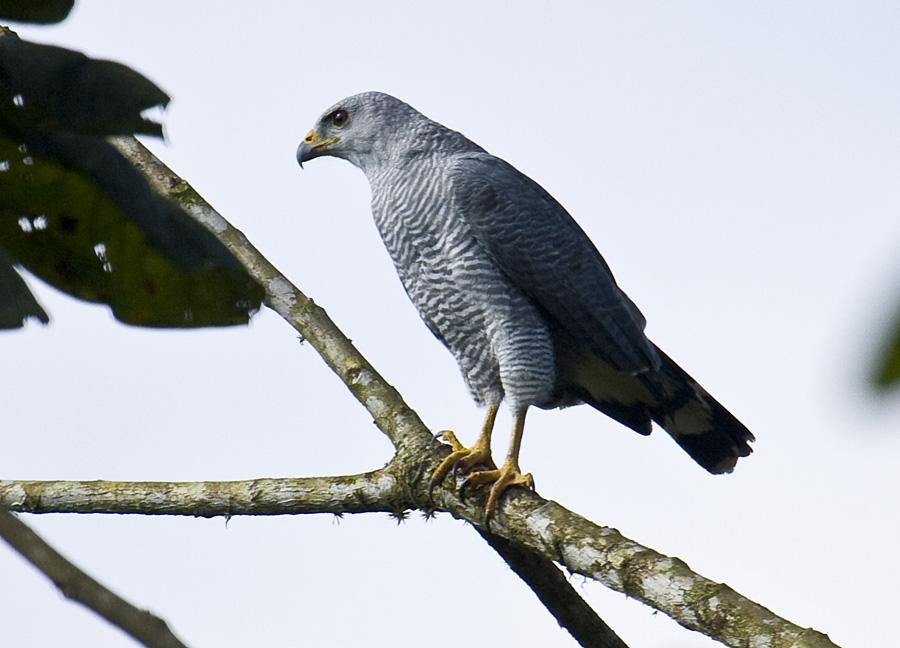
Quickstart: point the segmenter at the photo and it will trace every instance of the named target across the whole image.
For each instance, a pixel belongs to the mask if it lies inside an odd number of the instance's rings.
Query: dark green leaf
[[[883,351],[880,355],[875,374],[876,385],[881,388],[895,388],[900,386],[900,312],[898,312],[893,321],[888,333]]]
[[[11,329],[20,328],[28,318],[35,318],[44,323],[48,323],[49,319],[46,313],[31,293],[21,276],[17,273],[7,257],[0,250],[0,305],[0,329]]]
[[[0,27],[0,246],[20,265],[60,289],[82,299],[109,304],[118,320],[131,324],[162,327],[189,327],[246,323],[262,302],[263,290],[216,237],[169,200],[152,191],[143,175],[100,136],[137,133],[162,134],[160,125],[140,117],[143,109],[168,103],[168,96],[138,73],[118,63],[90,59],[79,52],[22,41],[13,33]]]
[[[62,21],[67,17],[74,5],[74,0],[0,0],[0,19],[18,22],[24,22],[44,24],[56,23]]]
[[[190,327],[246,323],[260,305],[264,291],[213,235],[172,202],[154,192],[140,173],[110,145],[101,139],[77,135],[34,136],[26,141],[0,129],[0,244],[16,262],[55,287],[82,299],[109,304],[118,319],[129,324],[159,327]]]
[[[162,134],[160,125],[141,116],[141,112],[149,108],[166,105],[170,99],[161,89],[134,70],[117,62],[92,59],[79,52],[58,47],[33,43],[19,39],[12,31],[0,29],[0,123],[23,132],[38,129],[42,131],[58,130],[97,135]]]

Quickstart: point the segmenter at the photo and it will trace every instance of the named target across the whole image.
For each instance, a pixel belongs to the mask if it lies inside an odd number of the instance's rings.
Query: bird
[[[506,490],[516,486],[534,489],[533,476],[520,470],[519,457],[527,411],[532,407],[547,409],[586,404],[642,435],[649,435],[655,421],[701,466],[712,474],[731,472],[739,458],[749,456],[754,437],[746,427],[646,336],[644,316],[615,280],[604,258],[570,214],[538,183],[459,133],[434,121],[390,94],[372,91],[349,96],[326,109],[296,149],[299,166],[323,155],[344,159],[360,169],[369,180],[373,218],[405,290],[425,324],[453,355],[475,402],[487,410],[479,436],[466,448],[451,431],[439,435],[452,449],[430,476],[432,489],[449,475],[465,474],[463,489],[490,485],[483,516],[489,522]],[[491,436],[501,402],[513,415],[508,453],[498,469],[491,456]]]

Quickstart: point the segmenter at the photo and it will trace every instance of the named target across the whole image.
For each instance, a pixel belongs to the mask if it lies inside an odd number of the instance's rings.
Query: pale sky
[[[67,46],[132,65],[175,97],[166,119],[168,143],[152,147],[329,314],[434,430],[453,428],[465,442],[473,440],[481,420],[451,357],[423,326],[402,290],[371,220],[365,176],[339,159],[314,160],[301,172],[293,158],[296,145],[323,109],[346,95],[373,89],[392,93],[531,175],[566,206],[602,251],[621,285],[646,314],[649,335],[757,434],[756,452],[727,477],[710,477],[660,430],[644,439],[588,407],[530,414],[521,459],[543,496],[685,562],[797,623],[827,632],[841,646],[881,646],[896,634],[898,563],[892,556],[900,531],[900,398],[879,401],[866,392],[864,375],[888,311],[897,302],[900,240],[900,5],[892,2],[626,3],[256,3],[83,1],[61,27],[16,29],[24,38]],[[115,323],[106,308],[77,302],[31,280],[53,324],[0,335],[5,365],[0,387],[7,395],[0,478],[191,480],[342,474],[380,467],[392,448],[334,375],[276,314],[264,311],[246,328],[177,332],[144,331]],[[428,523],[416,515],[400,526],[383,514],[218,520],[97,516],[23,516],[62,552],[120,594],[164,617],[191,648],[255,646],[467,645],[572,646],[572,640],[473,530],[445,514]],[[130,646],[132,640],[63,597],[4,545],[0,550],[0,646]],[[717,644],[592,581],[577,588],[632,648],[704,648]],[[500,417],[494,453],[505,451],[509,419]]]

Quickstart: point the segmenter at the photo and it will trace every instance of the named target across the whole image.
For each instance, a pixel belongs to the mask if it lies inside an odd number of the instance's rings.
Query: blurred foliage
[[[74,5],[74,0],[0,0],[0,20],[6,20],[18,22],[25,22],[43,24],[50,24],[60,22],[67,17]]]
[[[879,354],[874,379],[876,386],[882,389],[895,388],[900,387],[900,310],[898,310],[893,320],[892,326],[888,329],[883,352]]]
[[[138,133],[161,136],[161,125],[143,118],[142,110],[168,104],[169,97],[153,83],[122,64],[91,59],[75,51],[23,41],[7,29],[0,27],[0,246],[6,253],[0,260],[0,287],[11,291],[0,294],[4,305],[0,327],[16,328],[28,317],[47,318],[21,279],[12,280],[13,264],[22,266],[48,283],[78,298],[110,305],[116,318],[128,324],[158,327],[220,326],[245,323],[260,307],[264,292],[222,243],[174,202],[156,193],[143,176],[103,137]]]
[[[19,132],[70,132],[98,136],[135,134],[162,135],[161,125],[146,119],[140,114],[143,110],[168,104],[169,96],[150,81],[132,69],[117,62],[92,59],[77,51],[22,40],[6,29],[0,40],[0,123]]]
[[[20,328],[25,318],[34,318],[46,324],[49,320],[46,313],[33,296],[22,278],[15,270],[6,255],[0,249],[0,294],[3,298],[0,302],[0,329]]]
[[[77,135],[58,136],[48,141],[31,140],[26,148],[0,131],[0,159],[6,170],[0,172],[0,243],[16,261],[50,284],[78,298],[110,305],[116,318],[132,325],[181,327],[245,323],[251,310],[258,308],[261,292],[239,263],[204,227],[183,213],[173,201],[158,198],[140,173],[107,143]]]

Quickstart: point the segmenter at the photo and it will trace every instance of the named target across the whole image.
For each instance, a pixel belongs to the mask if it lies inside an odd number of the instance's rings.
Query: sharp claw
[[[465,501],[466,497],[466,492],[469,486],[470,480],[468,477],[462,482],[458,491],[458,495],[461,500]]]
[[[436,486],[437,486],[442,482],[446,475],[446,472],[442,472],[438,468],[432,476],[429,482],[428,491],[428,499],[429,503],[433,503],[433,492]]]
[[[443,430],[435,434],[435,439],[445,444],[450,445],[453,453],[461,450],[465,450],[465,448],[452,430]]]
[[[488,500],[485,506],[483,521],[486,530],[490,530],[490,523],[493,519],[496,511],[497,498],[493,489],[492,489],[489,495]]]

